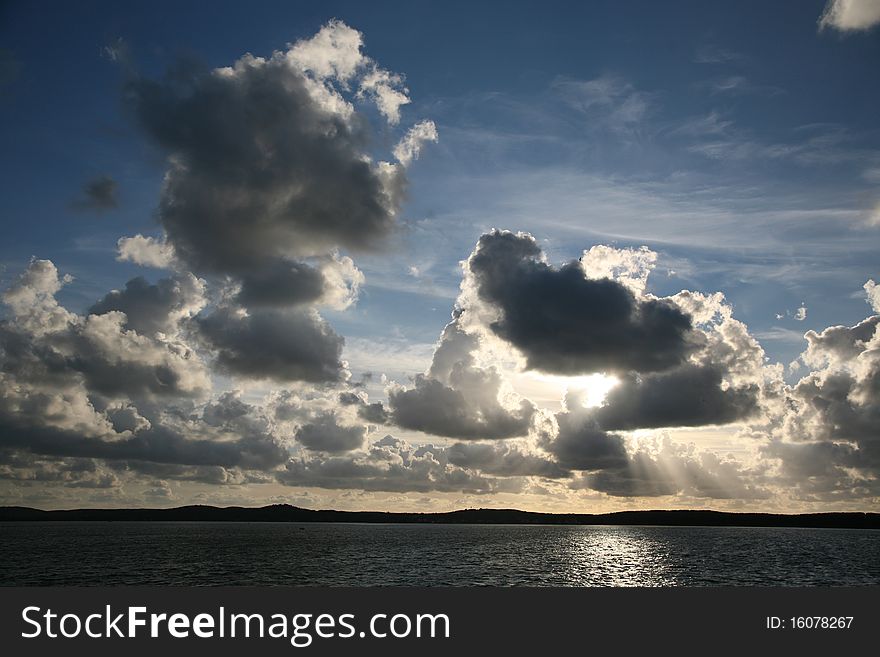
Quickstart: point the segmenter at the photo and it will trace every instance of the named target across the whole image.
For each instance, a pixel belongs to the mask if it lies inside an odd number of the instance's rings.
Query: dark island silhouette
[[[845,513],[777,514],[767,513],[734,513],[705,510],[663,510],[629,511],[598,514],[529,512],[512,509],[470,509],[441,513],[313,510],[282,504],[261,507],[218,507],[198,505],[166,508],[42,510],[25,507],[0,507],[0,521],[186,521],[239,522],[294,522],[463,524],[501,524],[683,526],[833,528],[880,529],[880,513]]]

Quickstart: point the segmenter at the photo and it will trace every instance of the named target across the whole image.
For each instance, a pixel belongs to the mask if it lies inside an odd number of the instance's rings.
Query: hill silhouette
[[[215,521],[238,522],[328,522],[453,524],[538,524],[561,525],[631,525],[749,527],[857,528],[862,529],[880,529],[880,513],[823,513],[801,514],[733,513],[704,510],[668,510],[626,511],[600,514],[542,513],[508,509],[469,509],[440,513],[314,510],[282,504],[259,507],[217,507],[200,505],[164,508],[41,510],[27,507],[0,507],[0,521]]]

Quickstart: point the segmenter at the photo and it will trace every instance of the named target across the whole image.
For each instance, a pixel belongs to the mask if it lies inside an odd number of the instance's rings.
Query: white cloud
[[[129,261],[139,265],[163,269],[171,267],[174,260],[174,251],[172,246],[166,242],[152,237],[139,234],[132,237],[124,237],[119,239],[117,243],[118,254],[117,261]]]
[[[334,20],[329,22],[312,38],[296,42],[287,53],[287,60],[301,70],[310,72],[319,78],[335,78],[343,82],[348,81],[364,63],[365,57],[360,51],[364,41],[361,33],[339,21]]]
[[[591,279],[609,278],[617,281],[629,288],[636,294],[644,293],[649,274],[654,269],[658,255],[646,247],[620,249],[605,245],[596,245],[583,253],[580,262],[586,276]]]
[[[880,23],[880,0],[829,0],[822,15],[819,20],[819,29],[832,28],[842,32],[863,31],[870,29]]]
[[[361,79],[361,87],[360,94],[372,96],[381,114],[393,125],[399,124],[400,116],[400,107],[411,102],[407,94],[407,90],[403,85],[403,77],[375,67]]]
[[[426,142],[435,142],[439,139],[436,127],[433,121],[426,120],[418,123],[412,127],[395,147],[393,151],[394,156],[403,166],[407,166],[414,160],[418,158],[423,144]]]
[[[880,286],[877,285],[873,279],[867,281],[863,287],[868,297],[867,301],[871,306],[875,312],[880,313]]]

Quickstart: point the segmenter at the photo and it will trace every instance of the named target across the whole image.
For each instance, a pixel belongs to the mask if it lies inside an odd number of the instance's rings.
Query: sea
[[[585,587],[844,586],[880,584],[880,530],[713,527],[400,524],[181,522],[0,522],[0,586],[106,585],[401,586]]]

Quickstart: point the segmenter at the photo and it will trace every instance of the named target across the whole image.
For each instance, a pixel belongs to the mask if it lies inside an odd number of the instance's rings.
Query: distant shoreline
[[[131,521],[184,521],[271,522],[453,524],[596,525],[742,527],[774,527],[880,529],[880,513],[823,513],[801,514],[737,513],[697,510],[669,510],[627,511],[598,514],[546,513],[530,512],[511,509],[471,509],[440,513],[420,513],[320,510],[312,510],[286,505],[272,505],[252,508],[244,507],[186,506],[166,509],[83,509],[46,511],[27,507],[0,507],[0,522],[67,521],[101,521],[108,522]]]

